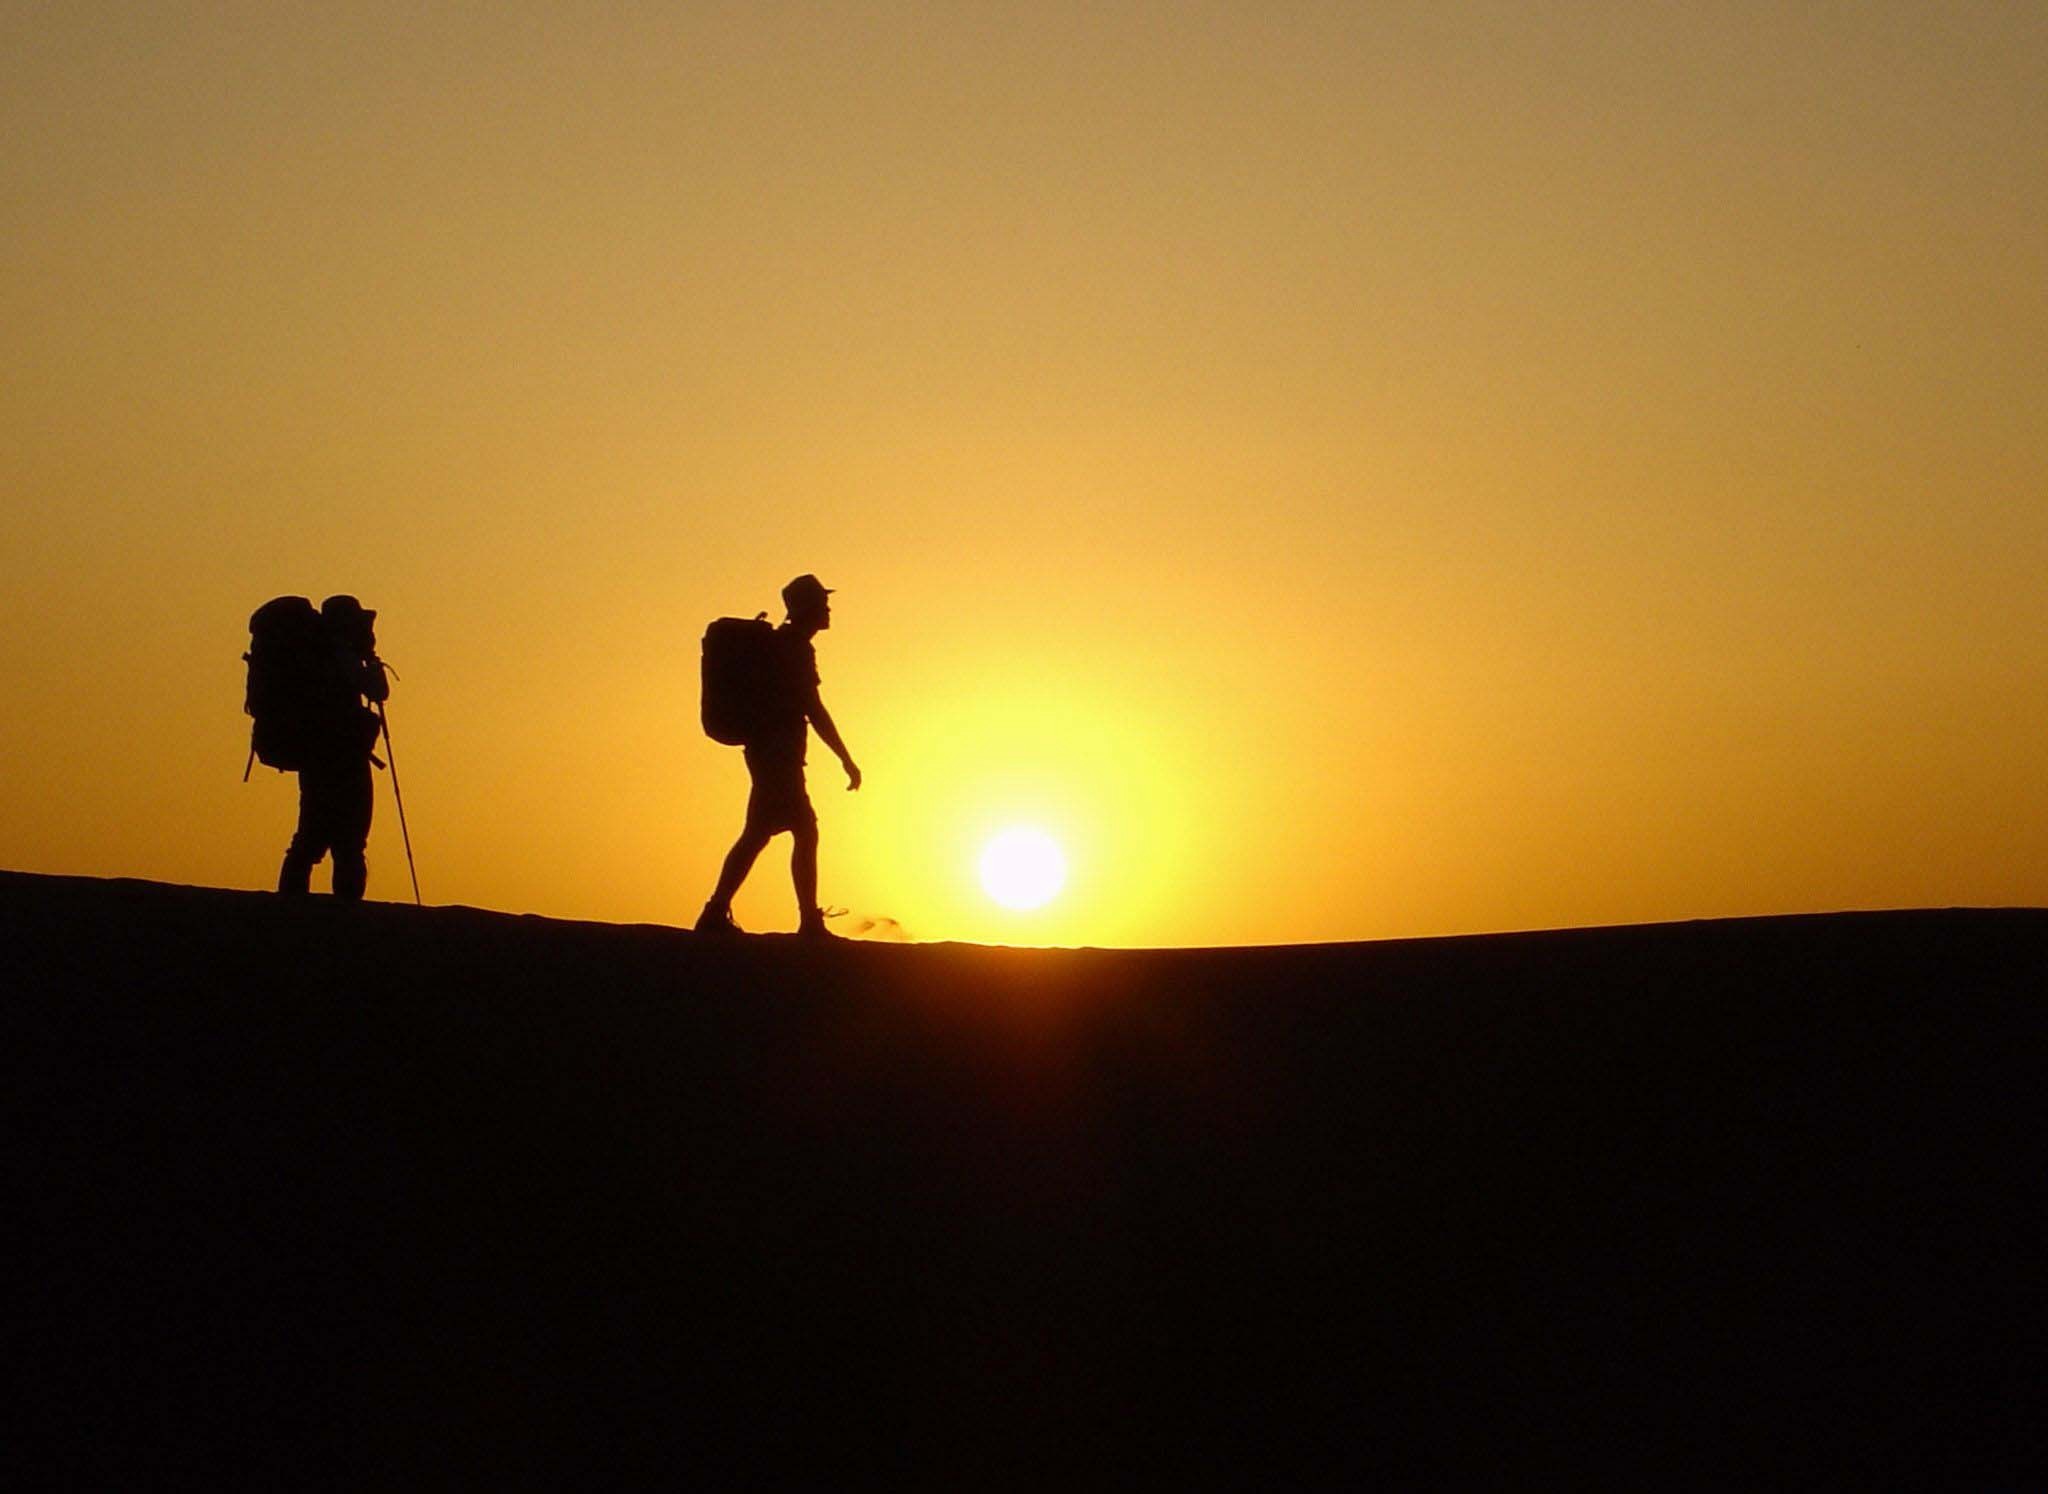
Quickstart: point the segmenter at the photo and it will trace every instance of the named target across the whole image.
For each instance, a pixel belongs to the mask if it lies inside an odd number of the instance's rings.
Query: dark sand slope
[[[127,1487],[138,1470],[211,1484],[235,1470],[275,1487],[369,1487],[476,1468],[522,1483],[608,1485],[604,1470],[736,1466],[762,1481],[791,1468],[847,1483],[874,1466],[977,1483],[1176,1474],[1199,1482],[1585,1472],[2009,1483],[2039,1475],[2044,1310],[2042,1073],[2048,912],[1930,912],[1764,920],[1352,946],[1119,953],[709,942],[671,931],[0,873],[0,1036],[6,1056],[10,1357],[35,1383],[8,1406],[11,1445],[47,1449],[87,1487]]]

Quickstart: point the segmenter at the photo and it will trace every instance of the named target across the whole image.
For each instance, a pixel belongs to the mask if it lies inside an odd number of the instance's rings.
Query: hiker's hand
[[[848,791],[857,791],[862,785],[862,776],[859,768],[850,758],[845,761],[844,765],[848,778]]]

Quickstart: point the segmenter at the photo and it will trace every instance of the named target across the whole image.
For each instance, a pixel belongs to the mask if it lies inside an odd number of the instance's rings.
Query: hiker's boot
[[[827,928],[825,919],[821,910],[814,908],[804,911],[801,917],[798,932],[800,936],[809,939],[838,940],[840,937]]]
[[[300,853],[288,850],[282,862],[276,890],[279,894],[293,896],[306,896],[310,890],[310,876],[315,858],[308,858]]]
[[[718,936],[738,935],[743,932],[733,919],[729,905],[707,903],[694,924],[694,932]]]
[[[360,855],[352,857],[335,856],[332,885],[334,896],[339,899],[357,902],[363,898],[367,882],[367,864],[364,858]]]

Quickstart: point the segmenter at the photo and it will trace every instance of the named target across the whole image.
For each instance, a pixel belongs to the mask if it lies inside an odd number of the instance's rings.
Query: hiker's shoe
[[[729,907],[719,908],[707,904],[694,925],[694,932],[701,934],[722,935],[738,935],[743,932],[734,921]]]
[[[827,928],[823,912],[814,912],[801,918],[798,931],[799,936],[808,939],[838,941],[841,937]]]

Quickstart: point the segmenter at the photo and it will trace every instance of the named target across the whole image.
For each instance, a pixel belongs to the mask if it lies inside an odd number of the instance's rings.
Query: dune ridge
[[[1275,949],[1055,951],[699,938],[683,931],[0,872],[10,1196],[28,1248],[12,1286],[18,1360],[37,1371],[17,1429],[52,1474],[102,1486],[156,1469],[318,1488],[488,1475],[510,1485],[689,1473],[1027,1483],[1167,1474],[1202,1483],[1663,1473],[1706,1482],[1803,1475],[2007,1483],[2039,1474],[2041,1086],[2048,911],[1936,909]]]

